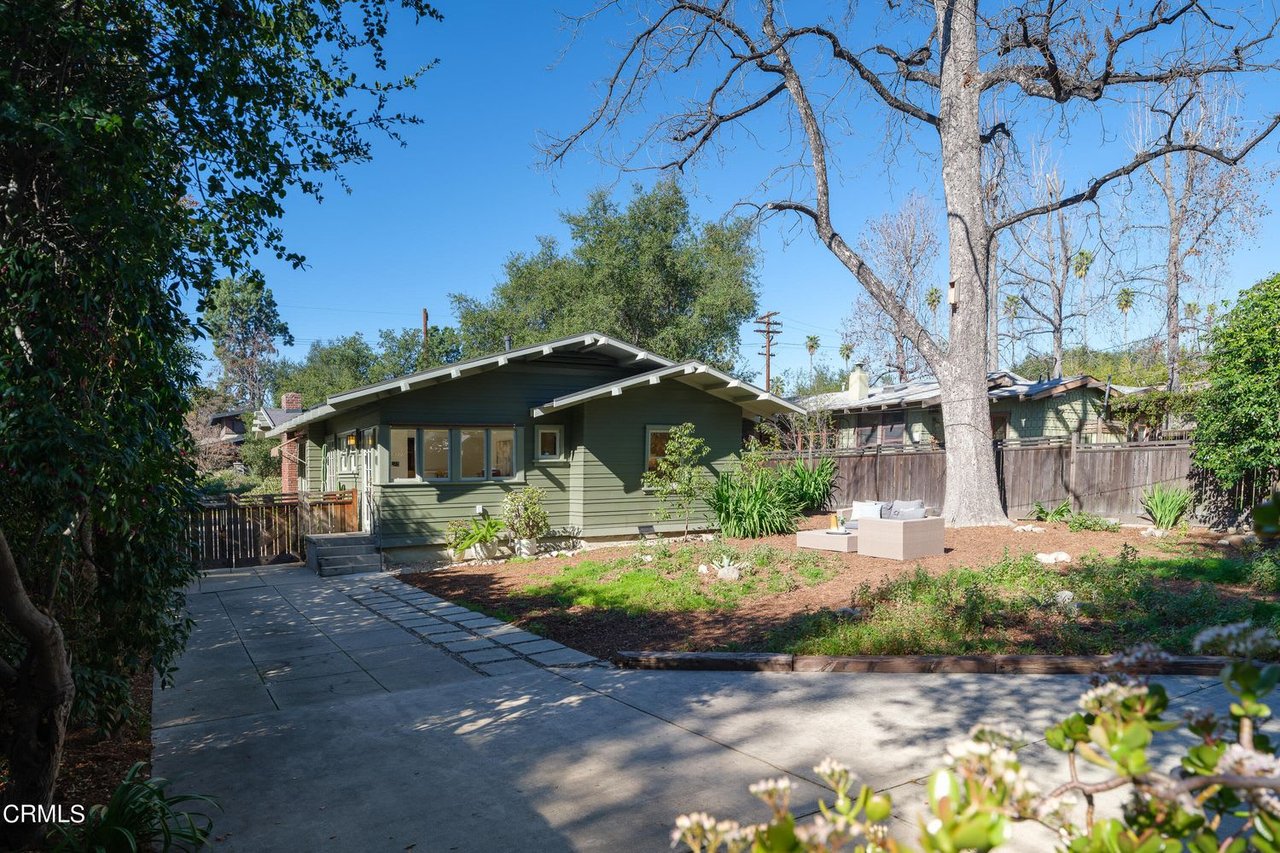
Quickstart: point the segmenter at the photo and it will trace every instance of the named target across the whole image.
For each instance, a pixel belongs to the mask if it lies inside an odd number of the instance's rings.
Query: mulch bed
[[[145,762],[144,778],[149,776],[152,750],[151,725],[153,674],[149,669],[131,679],[131,692],[136,711],[134,717],[114,736],[105,738],[90,729],[80,729],[68,735],[55,801],[64,804],[105,804],[130,767],[137,761]]]
[[[1140,556],[1169,558],[1174,547],[1183,555],[1223,555],[1231,550],[1217,544],[1220,534],[1196,530],[1176,539],[1143,538],[1140,528],[1123,528],[1118,532],[1090,531],[1072,532],[1063,524],[1042,524],[1045,534],[1014,533],[1011,528],[958,528],[945,531],[945,555],[904,563],[850,554],[824,552],[840,565],[838,575],[823,584],[745,600],[734,610],[665,612],[631,615],[618,611],[580,607],[563,608],[549,598],[522,594],[521,589],[585,560],[606,562],[632,553],[633,546],[598,549],[563,558],[488,565],[466,565],[402,575],[401,580],[442,597],[480,608],[569,646],[608,659],[620,650],[703,651],[722,649],[753,649],[768,632],[805,613],[847,606],[860,583],[875,584],[922,566],[927,572],[941,572],[957,566],[981,567],[999,561],[1006,553],[1066,551],[1074,558],[1093,550],[1105,557],[1115,557],[1126,543],[1136,549]],[[743,551],[761,543],[794,550],[794,536],[780,536],[754,540],[726,540]],[[808,520],[806,527],[825,526],[826,515]]]

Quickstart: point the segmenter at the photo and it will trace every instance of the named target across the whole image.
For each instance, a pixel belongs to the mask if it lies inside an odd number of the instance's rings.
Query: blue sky
[[[558,213],[581,208],[590,188],[608,184],[624,200],[633,182],[652,183],[655,174],[621,175],[582,150],[561,167],[544,171],[536,144],[539,131],[564,132],[582,122],[596,103],[596,85],[616,56],[616,41],[626,33],[618,19],[604,21],[572,45],[559,16],[548,4],[507,2],[444,3],[445,23],[402,29],[393,35],[390,58],[402,69],[438,56],[440,65],[425,76],[419,90],[405,97],[400,107],[423,117],[425,124],[405,130],[406,148],[380,141],[372,163],[349,169],[350,196],[333,186],[322,205],[305,198],[290,199],[284,224],[290,245],[308,257],[307,270],[267,264],[267,280],[298,342],[284,353],[300,357],[312,341],[360,331],[372,337],[379,328],[417,326],[424,306],[435,323],[453,323],[447,296],[451,291],[483,296],[501,279],[503,262],[511,252],[535,250],[537,234],[566,237]],[[839,326],[856,294],[853,279],[805,230],[777,219],[764,225],[759,237],[761,310],[778,310],[785,324],[774,372],[807,366],[804,336],[819,334],[826,359],[835,363]],[[843,180],[835,190],[840,229],[854,239],[865,220],[891,211],[913,187],[939,198],[930,162],[905,146],[889,164],[882,139],[883,113],[865,101],[856,114],[867,117],[841,137],[839,155]],[[707,219],[720,217],[777,163],[777,147],[764,138],[736,147],[723,162],[707,161],[685,181],[697,214]],[[1267,247],[1280,243],[1280,228],[1273,214],[1264,222],[1256,239],[1240,248],[1223,291],[1226,296],[1280,267]],[[1108,162],[1093,129],[1078,133],[1067,173],[1081,175]],[[743,352],[758,370],[757,340],[745,327]],[[1280,191],[1267,188],[1271,208],[1280,208]],[[1135,316],[1132,336],[1152,332]],[[1269,144],[1264,155],[1275,160],[1276,144]]]

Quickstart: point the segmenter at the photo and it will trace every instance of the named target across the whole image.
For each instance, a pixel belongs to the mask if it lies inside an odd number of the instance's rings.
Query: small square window
[[[646,471],[655,471],[659,460],[665,456],[665,451],[669,437],[671,428],[667,426],[648,426],[646,430]]]
[[[539,461],[556,461],[564,459],[564,451],[563,444],[564,428],[560,426],[540,426],[535,428],[535,448],[536,456]]]

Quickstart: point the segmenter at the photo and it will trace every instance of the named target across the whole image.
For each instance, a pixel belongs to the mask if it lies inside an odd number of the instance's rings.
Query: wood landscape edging
[[[1008,654],[948,656],[940,655],[901,655],[831,656],[766,653],[636,651],[618,651],[613,660],[625,668],[644,669],[790,672],[1051,674],[1093,674],[1101,671],[1111,655],[1014,655]],[[1143,668],[1149,674],[1217,676],[1230,658],[1214,656],[1173,656],[1167,660]]]

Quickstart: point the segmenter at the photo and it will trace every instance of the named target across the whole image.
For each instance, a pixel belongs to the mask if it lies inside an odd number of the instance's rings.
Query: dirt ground
[[[1142,537],[1140,528],[1123,528],[1118,532],[1070,531],[1065,524],[1040,524],[1046,533],[1015,533],[1011,528],[963,528],[946,530],[944,555],[904,563],[852,554],[824,552],[841,565],[837,576],[820,585],[748,599],[732,610],[719,612],[668,612],[631,615],[622,612],[581,607],[562,609],[546,599],[520,594],[520,590],[539,579],[558,574],[564,567],[586,560],[607,561],[630,554],[634,545],[586,551],[567,558],[542,559],[527,563],[455,566],[401,576],[404,581],[445,598],[472,604],[572,647],[606,658],[621,650],[669,650],[696,651],[723,648],[749,648],[769,631],[806,612],[849,606],[853,592],[863,583],[875,584],[920,566],[935,573],[957,566],[984,567],[1001,559],[1007,549],[1010,554],[1064,551],[1074,558],[1092,551],[1111,558],[1129,543],[1141,556],[1220,555],[1229,550],[1216,544],[1221,534],[1199,529],[1164,539]],[[761,543],[794,550],[794,535],[726,542],[744,551]],[[802,527],[825,527],[826,515],[808,520]]]

